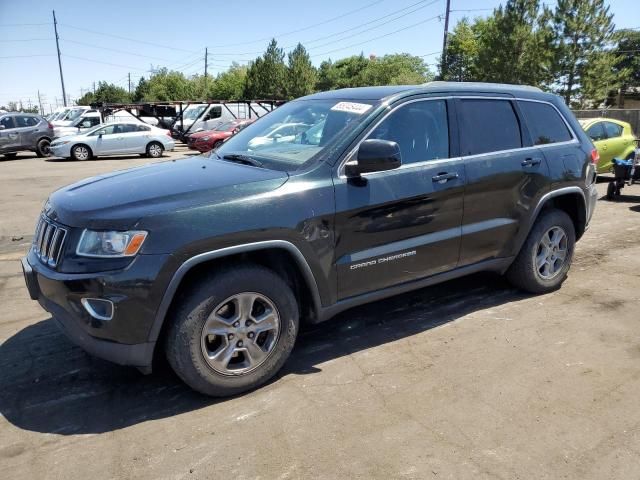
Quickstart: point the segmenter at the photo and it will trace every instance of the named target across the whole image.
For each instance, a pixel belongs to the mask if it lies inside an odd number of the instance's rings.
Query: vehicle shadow
[[[144,376],[133,368],[121,367],[92,357],[73,345],[60,333],[52,320],[48,319],[20,330],[0,346],[0,414],[15,426],[24,430],[65,435],[108,432],[151,420],[169,417],[235,399],[213,399],[190,391],[163,362],[152,375]],[[319,372],[323,362],[415,335],[459,318],[472,312],[524,298],[523,294],[510,287],[498,276],[491,274],[478,274],[456,280],[350,310],[325,323],[308,327],[302,331],[293,354],[272,384],[289,375],[307,375]]]

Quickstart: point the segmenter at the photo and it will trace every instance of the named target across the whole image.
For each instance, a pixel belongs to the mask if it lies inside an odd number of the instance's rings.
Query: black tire
[[[615,196],[615,192],[616,188],[615,186],[615,182],[609,182],[607,189],[606,199],[607,198],[609,200],[613,200]]]
[[[37,142],[36,147],[36,153],[37,157],[41,158],[43,157],[47,157],[51,155],[50,148],[50,140],[46,138],[42,138]]]
[[[151,142],[147,145],[146,150],[146,155],[151,158],[161,158],[163,154],[164,150],[164,148],[162,144],[158,142]]]
[[[86,145],[82,144],[77,144],[79,145],[74,145],[71,149],[71,159],[78,161],[82,161],[89,160],[93,158],[93,154],[90,148]]]
[[[17,157],[18,153],[17,152],[13,152],[11,153],[7,153],[3,154],[4,159],[9,160],[15,159]]]
[[[219,140],[215,142],[212,147],[212,150],[215,150],[220,147],[223,143],[223,141],[221,140]]]
[[[570,217],[563,211],[555,209],[547,209],[542,211],[532,228],[525,242],[516,258],[506,273],[506,278],[515,286],[525,291],[536,294],[548,293],[559,288],[566,278],[572,261],[575,245],[575,227]],[[536,267],[536,257],[539,252],[540,243],[544,235],[555,227],[559,227],[566,234],[566,255],[563,264],[558,265],[558,272],[551,278],[544,278],[542,273]]]
[[[203,279],[196,285],[182,294],[172,317],[167,319],[170,323],[166,337],[165,352],[169,363],[180,378],[193,389],[204,394],[217,397],[231,396],[257,388],[273,377],[282,366],[290,354],[295,342],[299,325],[299,312],[295,297],[291,289],[283,279],[272,271],[260,266],[246,265],[227,270],[222,270]],[[275,307],[280,319],[280,330],[271,350],[263,361],[254,369],[238,375],[229,375],[216,371],[205,359],[202,346],[204,326],[211,313],[228,299],[245,292],[252,292],[268,298]],[[230,343],[223,334],[224,341]]]

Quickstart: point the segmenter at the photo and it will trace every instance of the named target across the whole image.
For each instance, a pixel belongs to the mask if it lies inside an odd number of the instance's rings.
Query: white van
[[[221,104],[217,103],[207,104],[190,104],[183,110],[182,126],[179,118],[173,127],[174,133],[187,132],[187,135],[201,131],[210,130],[225,122],[237,119],[257,118],[269,113],[272,109],[271,105],[267,104],[251,103],[251,109],[247,103],[240,102]]]
[[[54,138],[57,138],[70,135],[78,135],[102,123],[126,122],[135,123],[149,123],[141,120],[125,110],[119,110],[110,115],[103,117],[98,110],[92,109],[86,111],[79,116],[68,126],[56,126],[54,123]],[[152,117],[157,122],[155,118]]]

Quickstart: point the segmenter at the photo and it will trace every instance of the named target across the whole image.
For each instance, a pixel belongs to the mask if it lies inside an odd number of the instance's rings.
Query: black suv
[[[150,165],[87,179],[54,192],[42,212],[31,250],[22,263],[30,296],[41,303],[73,341],[97,356],[150,372],[154,351],[162,349],[176,373],[195,390],[217,396],[235,394],[261,385],[279,370],[291,352],[301,322],[321,322],[350,307],[479,271],[503,272],[513,284],[529,292],[542,293],[557,289],[567,276],[576,242],[583,234],[594,210],[597,151],[561,99],[534,88],[502,85],[433,82],[422,86],[370,87],[320,93],[289,102],[255,122],[207,155]],[[293,135],[287,125],[297,125]]]

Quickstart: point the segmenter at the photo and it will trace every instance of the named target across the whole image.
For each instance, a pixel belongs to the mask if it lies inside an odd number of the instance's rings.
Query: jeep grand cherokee
[[[597,151],[561,99],[534,88],[501,85],[434,82],[426,85],[360,88],[318,93],[288,103],[255,122],[207,155],[155,164],[91,178],[55,191],[47,202],[38,223],[32,247],[22,262],[28,289],[73,341],[97,356],[150,372],[155,348],[162,348],[173,369],[192,388],[215,397],[234,394],[262,385],[279,370],[291,352],[301,322],[321,322],[350,307],[475,272],[492,271],[504,274],[513,284],[528,292],[543,293],[557,289],[567,277],[576,241],[583,235],[594,210]],[[293,136],[268,135],[286,124],[302,128]]]

